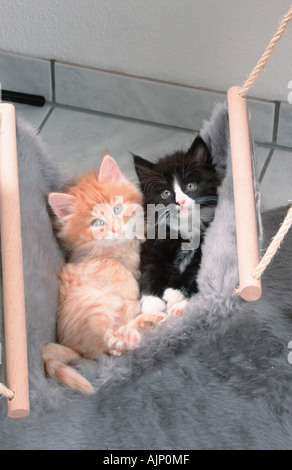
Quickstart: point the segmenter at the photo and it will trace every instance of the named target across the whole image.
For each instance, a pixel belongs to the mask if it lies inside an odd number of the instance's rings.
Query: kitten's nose
[[[113,223],[112,230],[113,233],[117,233],[118,235],[122,235],[123,227],[121,224],[117,223],[115,223],[114,225]]]
[[[186,199],[181,199],[177,201],[177,203],[179,206],[183,206],[186,202]]]

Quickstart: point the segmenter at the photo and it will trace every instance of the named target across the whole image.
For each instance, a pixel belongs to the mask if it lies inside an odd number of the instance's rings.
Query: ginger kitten
[[[133,231],[133,225],[143,219],[142,196],[139,190],[123,176],[114,160],[107,154],[103,159],[98,173],[88,172],[62,193],[49,193],[48,202],[54,214],[58,238],[69,254],[60,274],[60,301],[57,319],[57,338],[58,344],[50,343],[44,346],[42,353],[45,369],[48,375],[57,379],[64,384],[88,394],[94,391],[92,385],[67,363],[79,357],[94,359],[101,353],[120,355],[123,351],[137,347],[141,340],[141,331],[148,326],[164,320],[165,314],[161,312],[147,313],[140,314],[139,285],[140,242],[142,237],[137,230]]]

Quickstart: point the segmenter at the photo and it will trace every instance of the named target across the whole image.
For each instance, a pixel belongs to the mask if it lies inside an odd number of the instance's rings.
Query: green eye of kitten
[[[93,220],[91,223],[91,225],[96,227],[100,227],[104,225],[104,221],[101,219],[100,218]]]
[[[166,189],[167,190],[164,190],[161,194],[162,198],[164,199],[168,199],[171,195],[172,194],[171,191]]]
[[[118,215],[122,213],[123,209],[123,205],[121,203],[117,204],[114,208],[114,211],[115,215]]]
[[[189,183],[186,185],[186,189],[189,191],[194,191],[197,187],[197,183],[191,183],[193,182]]]

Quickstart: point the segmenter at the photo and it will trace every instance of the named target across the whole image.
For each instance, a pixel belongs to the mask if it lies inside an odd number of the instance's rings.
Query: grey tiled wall
[[[201,127],[204,120],[209,118],[215,104],[226,101],[226,90],[206,90],[146,79],[49,60],[36,58],[0,51],[0,79],[3,89],[43,95],[47,101],[43,108],[16,104],[16,113],[30,121],[42,135],[56,156],[72,168],[81,169],[95,164],[105,151],[111,151],[122,167],[133,175],[129,159],[130,151],[142,154],[146,157],[153,158],[188,144]],[[247,99],[253,138],[256,143],[256,156],[258,169],[262,183],[263,207],[268,208],[284,205],[292,198],[292,104],[264,100],[260,99]]]

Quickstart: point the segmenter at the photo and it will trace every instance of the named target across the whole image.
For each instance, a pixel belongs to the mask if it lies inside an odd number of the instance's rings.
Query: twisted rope
[[[12,391],[4,385],[5,384],[0,383],[0,395],[1,395],[5,396],[8,400],[12,400],[14,397],[14,392]]]
[[[276,46],[279,42],[290,22],[292,18],[292,4],[288,11],[281,21],[277,31],[272,38],[266,49],[247,79],[242,86],[239,95],[244,98],[252,87],[263,69],[264,69]],[[292,206],[291,206],[283,222],[274,238],[273,238],[262,259],[254,271],[251,275],[254,279],[259,279],[279,248],[284,238],[292,224]],[[235,289],[235,293],[239,294],[240,290],[239,288]]]
[[[245,97],[256,81],[262,70],[263,70],[272,54],[276,46],[280,40],[290,22],[292,18],[292,4],[288,11],[281,21],[278,29],[272,38],[269,44],[265,50],[262,56],[242,86],[239,93],[241,97]]]
[[[292,224],[292,205],[289,209],[287,214],[277,233],[273,238],[268,248],[267,249],[265,254],[253,273],[252,272],[252,277],[259,280],[262,274],[276,253],[280,245],[287,233]]]

